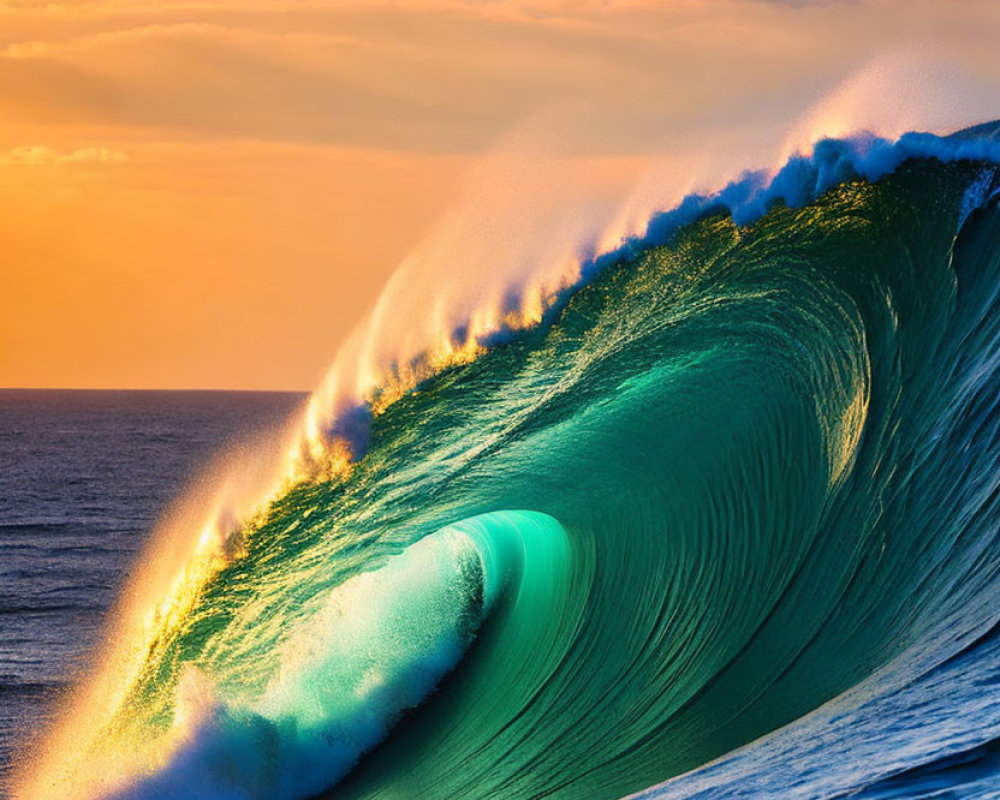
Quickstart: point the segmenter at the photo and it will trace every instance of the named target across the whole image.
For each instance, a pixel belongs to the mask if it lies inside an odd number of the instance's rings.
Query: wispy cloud
[[[873,2],[795,4],[741,0],[657,2],[394,2],[270,1],[130,3],[105,1],[74,4],[6,4],[0,17],[0,116],[36,125],[109,125],[166,138],[246,138],[440,153],[479,150],[524,118],[559,105],[575,107],[581,133],[591,147],[633,152],[654,147],[663,130],[680,131],[707,114],[716,122],[721,112],[829,86],[891,42],[931,38],[950,48],[973,68],[998,78],[994,40],[999,4],[960,0],[947,4],[915,0],[902,12],[899,6]]]
[[[56,164],[93,162],[108,163],[120,163],[130,160],[125,151],[117,147],[87,147],[65,152],[42,145],[18,146],[0,154],[0,165],[42,166]]]

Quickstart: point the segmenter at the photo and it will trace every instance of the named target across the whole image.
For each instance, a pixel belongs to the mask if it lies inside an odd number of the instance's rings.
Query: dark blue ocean
[[[219,449],[283,422],[304,398],[294,393],[0,390],[0,791],[2,795],[18,743],[42,727],[52,703],[84,663],[99,634],[108,609],[158,517]]]

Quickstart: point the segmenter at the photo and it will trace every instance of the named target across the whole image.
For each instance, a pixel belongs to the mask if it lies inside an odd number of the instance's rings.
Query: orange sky
[[[557,158],[592,176],[594,184],[624,193],[645,162],[673,145],[698,143],[705,132],[796,116],[853,70],[888,47],[916,45],[955,61],[983,100],[1000,84],[1000,2],[983,1],[773,2],[746,0],[635,2],[460,2],[304,0],[80,0],[64,3],[0,2],[0,386],[309,389],[317,382],[340,342],[370,306],[397,265],[469,187],[467,177],[478,156],[523,121],[560,108]]]

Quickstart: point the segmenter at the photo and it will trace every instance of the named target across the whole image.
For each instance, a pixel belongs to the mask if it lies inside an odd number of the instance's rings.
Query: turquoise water
[[[908,695],[917,679],[956,661],[967,663],[945,686],[991,682],[983,635],[1000,616],[1000,218],[996,169],[977,149],[975,161],[896,148],[848,164],[834,147],[831,158],[793,163],[765,192],[746,199],[746,181],[717,198],[696,200],[655,222],[650,237],[605,258],[538,326],[498,341],[472,363],[447,368],[370,419],[368,445],[346,477],[299,483],[243,529],[241,551],[200,592],[187,615],[157,638],[108,735],[143,740],[167,732],[195,695],[199,714],[194,734],[166,764],[123,795],[158,798],[614,798],[640,791],[725,755],[843,696],[856,699],[822,729],[840,732],[816,747],[816,717],[649,795],[776,796],[798,785],[804,798],[869,787],[938,757],[946,735],[921,713],[948,694]],[[977,695],[981,736],[962,747],[987,747],[1000,715]],[[897,764],[892,736],[925,745]],[[940,718],[962,720],[964,691]],[[873,697],[884,703],[879,715],[863,717]]]

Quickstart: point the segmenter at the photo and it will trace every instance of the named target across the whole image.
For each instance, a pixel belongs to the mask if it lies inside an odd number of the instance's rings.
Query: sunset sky
[[[751,129],[773,139],[875,57],[897,48],[919,72],[925,58],[936,66],[913,93],[882,98],[885,104],[918,104],[926,126],[979,121],[972,114],[998,100],[1000,2],[759,2],[755,0],[632,2],[389,2],[230,0],[23,2],[0,2],[0,386],[309,389],[318,381],[340,342],[371,306],[400,261],[477,189],[475,166],[513,132],[528,127],[564,175],[574,175],[599,194],[625,197],[650,165],[673,147],[693,150],[718,131]],[[961,96],[943,88],[951,75],[962,75]],[[941,96],[920,103],[926,86],[937,87]],[[441,280],[461,265],[442,265]]]

